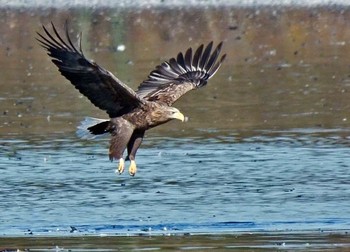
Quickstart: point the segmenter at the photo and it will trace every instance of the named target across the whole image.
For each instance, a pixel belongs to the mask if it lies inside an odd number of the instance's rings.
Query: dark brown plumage
[[[111,160],[119,159],[118,173],[122,173],[124,169],[123,153],[126,148],[128,153],[126,160],[131,160],[129,172],[132,177],[136,172],[135,154],[141,143],[146,130],[174,119],[185,120],[184,115],[172,105],[176,100],[189,91],[205,86],[210,78],[214,75],[221,65],[226,55],[224,55],[218,60],[222,46],[222,42],[213,50],[213,41],[205,47],[202,45],[193,53],[190,47],[185,54],[179,53],[176,59],[172,58],[158,66],[150,74],[146,80],[142,82],[135,92],[111,73],[85,57],[81,48],[81,40],[78,48],[73,44],[69,36],[67,25],[65,31],[65,39],[63,39],[52,23],[52,30],[51,34],[43,25],[44,34],[38,33],[41,46],[45,48],[62,75],[66,77],[73,85],[97,107],[107,112],[111,119],[107,120],[91,118],[86,119],[82,124],[79,133],[84,132],[81,137],[86,137],[88,132],[93,136],[110,133],[111,137],[109,156]]]

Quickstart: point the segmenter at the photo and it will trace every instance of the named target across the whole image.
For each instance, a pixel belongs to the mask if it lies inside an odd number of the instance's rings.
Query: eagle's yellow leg
[[[130,176],[134,176],[135,175],[137,171],[136,162],[133,160],[132,159],[129,167],[129,172]]]
[[[123,158],[121,158],[120,157],[119,162],[118,168],[115,172],[120,174],[123,173],[124,170],[125,162]]]

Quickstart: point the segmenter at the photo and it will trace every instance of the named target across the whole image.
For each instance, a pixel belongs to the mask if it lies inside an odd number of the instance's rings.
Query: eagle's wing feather
[[[151,72],[147,79],[141,83],[136,92],[141,97],[146,100],[164,102],[170,106],[184,94],[191,90],[205,86],[210,78],[214,75],[221,65],[226,56],[225,54],[218,60],[217,60],[221,51],[222,45],[222,41],[212,52],[213,42],[210,42],[205,49],[203,45],[199,46],[192,58],[192,49],[190,48],[186,51],[185,56],[181,53],[178,54],[176,58],[172,58],[168,61],[164,62],[160,65],[157,66],[155,70]]]
[[[69,37],[67,25],[66,28],[66,41],[59,34],[52,23],[53,35],[43,26],[46,36],[39,33],[37,34],[41,37],[37,39],[48,52],[48,55],[52,58],[52,62],[58,67],[60,72],[64,76],[85,96],[96,106],[108,113],[110,117],[117,117],[129,112],[143,103],[143,102],[135,92],[111,73],[92,61],[85,58],[81,48],[81,44],[79,45],[79,49],[76,48]]]

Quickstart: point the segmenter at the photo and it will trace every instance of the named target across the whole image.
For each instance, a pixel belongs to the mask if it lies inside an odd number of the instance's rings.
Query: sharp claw
[[[137,169],[136,164],[137,163],[133,160],[132,159],[129,167],[129,172],[130,176],[135,176]]]
[[[124,167],[125,163],[123,158],[120,158],[119,160],[119,164],[117,170],[114,172],[117,173],[122,174],[124,170]]]

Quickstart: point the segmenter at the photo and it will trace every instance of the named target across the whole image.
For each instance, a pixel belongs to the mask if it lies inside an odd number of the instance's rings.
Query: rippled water
[[[350,208],[348,201],[350,190],[349,151],[347,146],[340,143],[337,137],[332,136],[321,138],[301,134],[297,138],[285,137],[255,137],[239,141],[230,136],[212,139],[170,138],[150,137],[138,156],[139,172],[133,179],[126,174],[120,175],[113,174],[117,164],[107,161],[105,141],[91,142],[84,142],[78,139],[49,139],[13,140],[3,141],[1,149],[1,179],[0,192],[1,233],[23,235],[29,232],[35,234],[55,233],[60,234],[75,232],[95,234],[120,234],[146,232],[164,233],[253,231],[298,230],[322,230],[347,229],[350,223]]]

